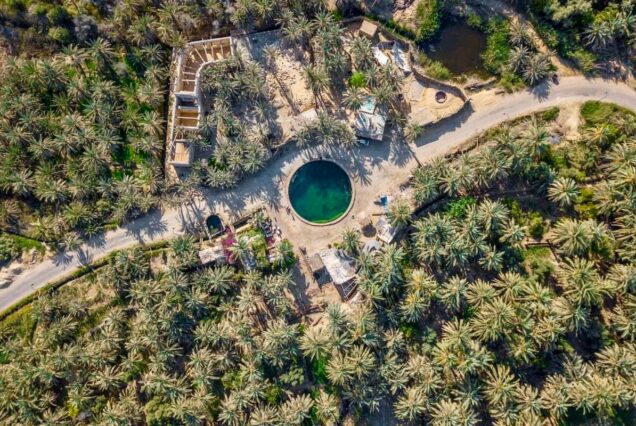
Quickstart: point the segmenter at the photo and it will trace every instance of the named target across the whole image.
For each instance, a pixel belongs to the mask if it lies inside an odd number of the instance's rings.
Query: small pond
[[[291,179],[288,190],[289,198],[294,211],[304,220],[318,224],[324,224],[332,222],[343,216],[348,210],[351,204],[353,194],[351,182],[346,172],[335,163],[330,161],[321,160],[307,163],[300,167],[294,174]]]
[[[489,74],[484,67],[481,55],[487,47],[487,36],[483,33],[471,27],[464,23],[451,22],[443,26],[436,38],[423,43],[423,47],[426,54],[429,58],[440,62],[454,74],[472,74],[484,78],[488,78]]]

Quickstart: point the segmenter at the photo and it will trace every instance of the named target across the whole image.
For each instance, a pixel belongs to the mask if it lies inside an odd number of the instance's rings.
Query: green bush
[[[544,219],[538,211],[532,211],[527,214],[527,221],[528,231],[531,237],[538,240],[542,239],[545,232],[545,226]]]
[[[275,405],[279,403],[282,399],[285,394],[283,389],[281,387],[274,384],[270,384],[272,385],[267,386],[265,390],[265,400],[271,405]]]
[[[53,6],[47,13],[47,18],[53,26],[58,26],[67,22],[70,16],[68,12],[64,7],[60,6]]]
[[[609,123],[611,118],[616,114],[628,114],[634,116],[634,113],[615,104],[598,101],[587,101],[582,106],[580,112],[587,125],[605,124]]]
[[[550,277],[555,272],[555,267],[551,260],[551,250],[547,247],[531,247],[523,251],[523,256],[526,267],[534,278],[543,283],[547,283]]]
[[[0,261],[9,261],[17,257],[21,254],[21,250],[18,246],[15,241],[11,236],[4,234],[0,235]]]
[[[420,0],[416,8],[416,15],[415,19],[417,27],[417,41],[420,42],[434,36],[440,28],[440,4],[438,0]]]
[[[586,74],[592,74],[596,72],[596,64],[597,58],[595,54],[586,50],[579,48],[568,53],[567,57],[575,62],[575,63],[582,72]]]
[[[557,119],[559,115],[560,111],[560,107],[556,106],[545,111],[541,114],[541,118],[545,121],[547,122],[551,122]]]
[[[460,218],[464,216],[468,208],[468,207],[472,206],[476,204],[476,199],[470,196],[466,196],[450,202],[447,208],[448,213],[451,217],[456,218]]]
[[[480,15],[477,14],[473,12],[469,12],[466,18],[466,23],[471,27],[475,29],[483,29],[484,24],[483,20]]]
[[[434,79],[441,80],[448,80],[452,78],[452,74],[441,62],[437,61],[430,61],[426,68],[426,72],[428,76]]]
[[[501,72],[500,77],[499,83],[503,89],[507,92],[513,92],[525,86],[523,80],[518,76],[512,72],[506,70]]]
[[[598,210],[596,205],[593,200],[594,196],[594,192],[593,188],[589,187],[583,187],[580,191],[579,195],[574,206],[575,210],[582,219],[590,219],[598,217]]]
[[[535,26],[537,32],[540,37],[544,42],[548,48],[552,49],[557,50],[559,46],[559,34],[557,30],[550,26],[544,23]]]
[[[511,49],[511,44],[509,38],[509,24],[505,20],[497,18],[493,18],[488,23],[487,29],[488,33],[487,42],[487,47],[485,51],[482,55],[484,65],[490,72],[501,75],[508,62]]]
[[[364,88],[366,85],[366,77],[364,73],[360,71],[353,72],[349,79],[349,86],[351,87]]]
[[[328,380],[326,370],[327,360],[324,358],[319,358],[311,361],[311,369],[313,378],[316,383],[320,384],[324,384],[328,383]]]

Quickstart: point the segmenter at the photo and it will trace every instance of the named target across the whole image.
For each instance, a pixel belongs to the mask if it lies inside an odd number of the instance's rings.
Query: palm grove
[[[554,116],[553,111],[489,132],[486,145],[448,162],[435,162],[414,170],[415,197],[421,204],[436,200],[415,222],[395,209],[388,214],[393,222],[411,224],[410,238],[373,255],[362,251],[358,231],[345,230],[338,245],[357,259],[363,302],[347,310],[341,305],[329,305],[317,327],[301,323],[286,290],[295,284],[285,267],[268,272],[243,272],[227,266],[194,269],[197,248],[189,238],[179,238],[163,256],[164,268],[151,267],[148,256],[138,250],[117,253],[105,269],[40,301],[5,325],[0,356],[0,416],[4,421],[37,424],[82,420],[103,424],[334,424],[348,418],[361,421],[379,413],[390,413],[402,422],[442,424],[541,424],[546,420],[565,422],[584,417],[611,419],[633,415],[636,359],[636,294],[634,188],[636,120],[633,115],[601,103],[585,104],[582,139],[553,147],[545,127]],[[554,250],[524,248],[530,233],[539,241],[552,241]]]

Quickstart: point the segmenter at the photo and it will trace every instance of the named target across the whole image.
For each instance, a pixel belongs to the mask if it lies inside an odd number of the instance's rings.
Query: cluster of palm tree
[[[533,85],[537,84],[545,78],[550,70],[551,64],[549,57],[538,51],[536,44],[526,25],[518,21],[510,22],[508,35],[512,46],[508,62],[508,66],[511,71],[520,75],[528,84]]]
[[[351,147],[355,145],[357,140],[351,128],[346,122],[341,120],[326,112],[320,111],[316,119],[309,122],[299,129],[296,135],[297,142],[302,145],[335,144],[341,145],[347,147]]]
[[[491,143],[462,155],[453,162],[453,167],[448,167],[448,161],[443,158],[436,158],[413,171],[412,184],[414,191],[414,199],[417,204],[423,204],[441,197],[457,197],[471,194],[480,195],[502,184],[517,185],[536,184],[543,190],[555,177],[555,172],[547,161],[551,151],[550,136],[544,124],[536,117],[532,117],[515,127],[503,126],[490,136]]]
[[[620,5],[614,4],[610,4],[602,11],[596,14],[586,30],[583,37],[586,44],[595,50],[601,52],[611,47],[616,49],[625,46],[632,51],[636,40],[634,35],[636,31],[636,16],[634,13],[634,7],[632,3],[627,2]]]
[[[57,295],[42,297],[9,328],[0,327],[0,422],[37,424],[66,422],[253,425],[362,422],[378,413],[404,423],[446,425],[566,423],[576,416],[594,417],[607,422],[636,408],[636,286],[634,196],[634,134],[623,127],[619,137],[601,146],[597,171],[605,180],[591,180],[599,213],[594,219],[579,217],[573,206],[580,202],[583,183],[566,181],[561,167],[546,171],[554,154],[541,123],[536,118],[490,133],[493,141],[442,166],[425,166],[416,173],[416,183],[453,198],[450,208],[429,212],[413,223],[410,239],[367,253],[360,232],[346,229],[338,246],[358,262],[357,285],[362,297],[345,309],[341,304],[328,305],[318,325],[300,324],[288,290],[294,283],[285,261],[288,246],[276,248],[279,272],[241,271],[229,266],[196,268],[197,243],[189,236],[173,240],[161,266],[138,249],[115,253],[107,266],[76,285],[63,287]],[[489,190],[505,182],[529,188],[535,203],[552,203],[553,225],[548,237],[555,246],[547,261],[553,266],[546,274],[524,261],[525,228],[517,223],[514,211]],[[452,184],[449,177],[470,174],[471,183]],[[468,194],[480,200],[456,204]],[[491,175],[486,164],[500,165]]]
[[[583,67],[586,72],[594,71],[596,59],[621,58],[630,63],[636,49],[636,12],[633,2],[610,2],[598,5],[588,0],[565,3],[557,1],[549,1],[545,7],[532,7],[532,12],[539,15],[543,20],[542,25],[550,30],[556,36],[552,42],[561,54],[573,59]]]
[[[229,21],[241,25],[247,26],[264,22],[266,16],[274,11],[281,2],[236,2],[236,7],[229,8],[222,2],[217,0],[188,2],[171,0],[164,0],[157,2],[143,0],[134,2],[118,2],[114,4],[103,2],[88,4],[75,2],[54,4],[44,1],[33,1],[28,8],[19,3],[2,6],[2,19],[13,27],[13,31],[3,32],[0,36],[14,52],[44,49],[54,51],[65,45],[90,43],[99,34],[118,44],[131,43],[138,46],[160,43],[174,47],[181,47],[188,41],[205,33],[209,34],[211,22],[213,31],[219,31],[221,26]],[[253,11],[251,20],[242,18],[243,10],[242,5]],[[260,8],[252,7],[254,3],[262,6]]]
[[[368,38],[360,36],[355,36],[351,41],[349,46],[351,59],[355,71],[363,74],[366,84],[362,87],[355,85],[350,85],[344,95],[343,100],[345,106],[354,111],[360,108],[368,96],[372,96],[378,105],[397,112],[399,100],[399,94],[402,93],[403,75],[402,71],[390,64],[379,66],[374,56],[372,43]]]
[[[439,271],[443,271],[447,274],[479,264],[484,270],[491,272],[500,272],[506,265],[506,259],[511,256],[510,251],[517,249],[526,236],[526,230],[511,217],[509,209],[499,201],[492,201],[487,199],[477,205],[469,205],[464,213],[458,217],[451,217],[447,214],[436,213],[414,222],[413,242],[415,254],[420,261]]]
[[[298,14],[290,10],[285,11],[278,21],[283,36],[286,41],[308,52],[310,56],[310,62],[305,68],[305,76],[307,85],[318,99],[324,91],[329,89],[348,69],[348,58],[344,52],[342,38],[343,30],[332,14],[327,12],[324,8],[313,5],[306,13]]]
[[[36,326],[32,335],[19,337],[2,334],[2,364],[0,368],[0,418],[2,422],[33,424],[69,422],[85,419],[92,423],[117,424],[131,423],[184,424],[245,424],[249,419],[297,424],[308,417],[314,402],[310,397],[279,377],[292,368],[303,370],[299,355],[298,326],[287,323],[294,309],[285,292],[292,279],[286,270],[264,277],[259,271],[240,275],[233,268],[222,266],[200,270],[191,270],[196,258],[196,246],[191,238],[183,237],[172,242],[165,269],[152,273],[148,257],[138,249],[118,253],[92,284],[99,295],[92,299],[80,290],[68,287],[68,294],[45,297],[36,302],[30,320]],[[29,351],[22,350],[23,338],[29,340]]]
[[[219,188],[232,187],[243,175],[255,173],[263,167],[270,154],[268,147],[275,125],[270,116],[269,93],[263,70],[257,63],[234,56],[225,60],[209,65],[201,71],[201,87],[205,105],[211,108],[200,124],[199,133],[196,142],[208,147],[213,147],[213,161],[205,164],[198,164],[195,168],[198,182],[210,187]]]
[[[93,232],[106,220],[120,222],[129,217],[146,212],[156,204],[156,195],[162,187],[161,158],[164,131],[163,121],[158,110],[163,103],[165,75],[163,68],[163,52],[154,45],[127,50],[116,48],[101,37],[85,48],[70,47],[48,59],[32,59],[12,58],[6,61],[0,72],[3,83],[0,95],[0,149],[2,160],[0,171],[0,189],[7,198],[18,201],[30,211],[31,233],[38,238],[55,241],[71,229]],[[27,228],[29,223],[21,223],[19,228]]]

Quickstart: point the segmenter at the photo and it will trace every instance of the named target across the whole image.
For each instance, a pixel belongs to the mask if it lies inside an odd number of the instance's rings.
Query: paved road
[[[297,246],[306,246],[311,253],[336,238],[343,226],[355,226],[369,211],[372,200],[382,193],[394,193],[418,161],[425,162],[458,146],[473,136],[506,120],[559,104],[589,100],[601,100],[618,104],[636,111],[636,92],[625,85],[601,80],[571,77],[563,78],[558,86],[544,84],[533,90],[498,97],[490,104],[476,102],[476,106],[431,128],[411,147],[400,144],[378,144],[346,152],[328,147],[297,149],[290,147],[258,174],[243,181],[238,188],[228,192],[207,193],[196,205],[151,214],[89,241],[76,252],[61,254],[22,272],[9,287],[0,290],[0,312],[52,281],[71,273],[83,264],[99,259],[114,250],[151,242],[177,235],[199,224],[211,211],[218,212],[226,221],[259,205],[265,205],[284,233]],[[353,178],[356,195],[353,209],[337,226],[317,227],[306,225],[285,213],[286,199],[285,183],[292,171],[306,160],[328,155],[344,166]]]

